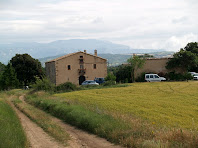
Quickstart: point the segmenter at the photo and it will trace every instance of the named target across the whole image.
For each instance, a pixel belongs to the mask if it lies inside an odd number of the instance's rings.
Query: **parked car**
[[[193,78],[194,80],[198,80],[198,73],[194,74]]]
[[[167,79],[163,77],[160,77],[156,74],[145,74],[145,79],[147,82],[151,82],[164,81]]]
[[[104,83],[105,81],[105,79],[103,78],[96,78],[93,80],[100,84]]]
[[[81,85],[98,85],[100,84],[93,80],[88,80],[84,81]]]

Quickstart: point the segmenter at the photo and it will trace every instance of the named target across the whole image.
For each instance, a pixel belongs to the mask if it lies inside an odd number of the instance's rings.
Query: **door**
[[[79,85],[81,85],[85,80],[85,76],[80,76],[79,79]]]

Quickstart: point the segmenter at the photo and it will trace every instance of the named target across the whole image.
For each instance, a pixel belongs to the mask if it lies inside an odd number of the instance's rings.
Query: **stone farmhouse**
[[[50,81],[54,83],[55,85],[59,85],[66,82],[71,82],[77,85],[81,85],[83,81],[88,80],[93,80],[97,77],[106,77],[107,73],[107,60],[103,58],[97,56],[97,50],[94,51],[94,55],[90,54],[88,54],[85,49],[84,52],[80,51],[75,53],[68,54],[58,58],[52,60],[45,63],[46,70],[46,74]]]

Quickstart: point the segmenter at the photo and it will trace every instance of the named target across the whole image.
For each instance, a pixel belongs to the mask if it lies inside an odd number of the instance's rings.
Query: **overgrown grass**
[[[35,95],[32,95],[27,97],[27,102],[28,102],[42,109],[59,118],[70,124],[87,131],[98,135],[107,139],[113,142],[118,143],[122,140],[122,136],[121,129],[129,130],[130,128],[127,124],[121,121],[117,120],[110,116],[104,114],[98,113],[93,112],[81,106],[68,104],[69,103],[58,102],[52,99],[45,99],[39,98]]]
[[[27,98],[28,102],[33,104],[38,107],[71,124],[107,139],[112,142],[121,144],[128,147],[198,147],[198,143],[197,120],[195,119],[189,127],[184,126],[185,119],[177,114],[176,116],[175,113],[181,112],[185,118],[190,115],[197,116],[196,112],[197,108],[193,106],[196,101],[197,89],[197,83],[191,82],[190,83],[184,82],[180,82],[178,83],[139,83],[133,84],[129,87],[118,88],[98,89],[79,91],[61,94],[58,94],[54,96],[41,92],[32,95]],[[185,112],[181,109],[186,105],[191,108]],[[173,117],[164,120],[164,114]],[[186,98],[180,96],[183,93]],[[172,107],[176,109],[172,112]],[[56,97],[61,95],[62,99],[58,97]],[[191,97],[186,97],[190,94]],[[183,99],[182,103],[179,101]],[[195,111],[188,111],[195,109]],[[182,121],[175,124],[178,121]]]
[[[49,115],[42,111],[18,99],[16,99],[13,101],[16,107],[24,113],[32,120],[38,124],[41,128],[48,133],[57,140],[65,145],[67,145],[67,141],[69,140],[69,136],[66,131],[62,128],[54,121],[52,119]]]
[[[94,86],[90,85],[85,86],[81,85],[78,90],[84,90],[99,89],[114,88],[125,87],[131,86],[128,84],[116,84],[110,85],[106,84],[108,85],[104,84],[100,84],[102,85],[95,85],[97,86],[92,85]]]
[[[0,93],[0,147],[3,148],[12,148],[16,147],[17,148],[21,148],[28,147],[28,144],[27,139],[22,127],[18,118],[15,113],[10,106],[6,103],[5,98],[3,100],[3,97],[8,97],[1,92]]]

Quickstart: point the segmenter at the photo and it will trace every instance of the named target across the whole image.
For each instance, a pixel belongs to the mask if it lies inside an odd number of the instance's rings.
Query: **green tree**
[[[117,69],[115,76],[116,74],[116,81],[119,82],[125,83],[126,81],[126,83],[131,82],[132,82],[131,77],[131,66],[126,65],[122,65],[118,67],[118,71]]]
[[[196,72],[198,69],[198,46],[196,42],[191,42],[193,43],[188,43],[184,49],[182,47],[179,52],[177,52],[174,54],[172,59],[167,62],[167,64],[166,68],[169,69],[179,68],[183,70],[184,72],[191,71],[193,68]]]
[[[189,43],[183,48],[187,51],[189,51],[197,55],[198,55],[198,43],[196,42],[192,42],[190,43]]]
[[[108,73],[106,77],[105,76],[105,81],[116,81],[116,76],[112,73]]]
[[[0,74],[2,74],[5,68],[5,65],[4,64],[0,62]]]
[[[126,61],[130,64],[128,65],[131,66],[131,79],[133,83],[135,80],[135,71],[143,67],[145,63],[145,59],[143,58],[138,57],[140,56],[132,55],[134,56],[130,58]]]
[[[17,88],[19,86],[19,82],[16,76],[15,70],[14,69],[10,63],[8,63],[8,64],[5,68],[0,80],[0,88],[4,90],[8,90],[10,89]]]
[[[30,55],[26,54],[16,54],[10,61],[17,74],[17,77],[20,82],[21,85],[29,85],[31,83],[36,81],[36,77],[43,78],[41,77],[45,74],[44,73],[42,69],[41,63],[36,59],[32,58]]]

